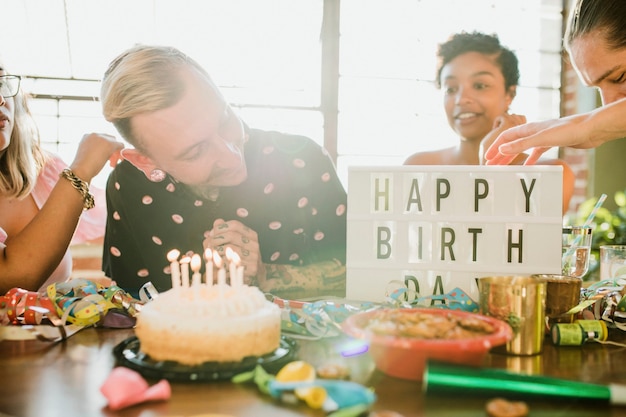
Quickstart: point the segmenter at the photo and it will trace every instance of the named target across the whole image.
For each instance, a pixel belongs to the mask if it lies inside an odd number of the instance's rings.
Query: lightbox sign
[[[536,273],[560,273],[562,218],[562,166],[378,166],[378,167],[349,167],[348,184],[347,240],[347,298],[357,300],[382,301],[398,280],[422,297],[444,294],[458,287],[476,301],[478,297],[476,277],[497,275],[524,275]]]

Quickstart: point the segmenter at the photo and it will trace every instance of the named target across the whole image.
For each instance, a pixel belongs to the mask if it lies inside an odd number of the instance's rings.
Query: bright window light
[[[346,187],[348,165],[397,165],[414,152],[452,146],[458,141],[445,119],[441,94],[434,86],[437,45],[455,32],[476,30],[498,34],[502,43],[515,51],[520,59],[521,84],[511,111],[526,115],[530,121],[559,117],[561,53],[562,0],[339,0],[338,125],[336,130],[324,120],[322,109],[322,46],[324,26],[338,20],[329,15],[324,23],[324,7],[336,0],[3,0],[4,25],[0,35],[0,60],[11,73],[25,75],[23,87],[35,95],[31,103],[46,148],[61,155],[69,163],[83,134],[92,131],[117,134],[111,125],[102,119],[98,100],[99,81],[110,60],[136,42],[177,46],[205,67],[244,120],[253,127],[307,135],[320,144],[329,143],[337,149],[337,168]],[[93,181],[103,185],[108,173],[107,169]]]

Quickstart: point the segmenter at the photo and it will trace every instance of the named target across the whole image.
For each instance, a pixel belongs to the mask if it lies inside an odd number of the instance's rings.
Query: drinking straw
[[[589,227],[593,221],[598,211],[608,196],[606,194],[602,194],[599,198],[594,207],[587,218],[583,224],[583,228]],[[562,265],[568,257],[572,255],[579,243],[582,238],[582,235],[578,235],[574,240],[566,252],[562,257]]]
[[[595,205],[593,209],[586,220],[583,225],[583,227],[587,227],[590,226],[597,212],[604,202],[606,200],[607,196],[606,194],[602,194],[599,198]]]
[[[502,369],[480,368],[446,364],[429,361],[425,369],[423,381],[423,389],[426,394],[449,395],[463,393],[468,395],[499,396],[508,396],[520,398],[535,397],[540,397],[566,401],[576,400],[602,402],[614,405],[626,405],[626,385],[613,384],[603,385],[544,376],[513,373]]]

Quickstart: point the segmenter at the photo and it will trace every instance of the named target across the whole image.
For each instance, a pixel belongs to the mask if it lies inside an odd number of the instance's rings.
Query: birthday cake
[[[158,361],[173,361],[187,365],[196,365],[206,362],[239,362],[249,356],[263,356],[276,350],[280,343],[281,312],[278,306],[268,301],[258,288],[241,284],[232,286],[225,284],[199,284],[183,287],[177,287],[161,294],[155,299],[144,305],[137,319],[135,331],[140,343],[140,349],[152,359]]]

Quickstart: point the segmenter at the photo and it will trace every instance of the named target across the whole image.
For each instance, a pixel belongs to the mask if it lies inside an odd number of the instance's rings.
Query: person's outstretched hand
[[[531,148],[531,152],[524,164],[529,165],[536,163],[543,153],[552,147],[561,147],[566,146],[583,149],[587,149],[595,147],[602,143],[600,140],[596,141],[586,132],[587,120],[590,114],[583,114],[563,118],[525,124],[511,128],[500,134],[487,150],[484,156],[487,165],[506,165],[519,154]]]
[[[486,148],[487,150],[500,134],[510,128],[526,123],[526,118],[524,115],[512,114],[505,114],[498,117],[494,120],[493,128],[482,140],[480,144],[479,157],[480,164],[485,164],[485,159],[484,155]],[[520,159],[513,158],[511,162],[522,163],[526,155],[520,155]]]

